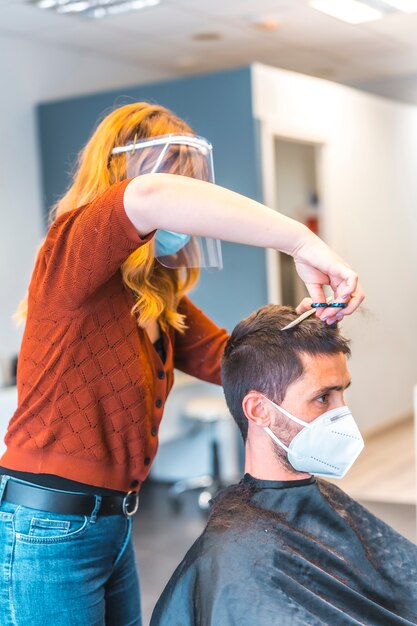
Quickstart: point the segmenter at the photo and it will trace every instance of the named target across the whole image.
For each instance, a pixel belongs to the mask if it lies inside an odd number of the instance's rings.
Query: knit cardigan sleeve
[[[228,338],[228,333],[224,328],[220,328],[186,297],[181,300],[178,311],[186,316],[187,329],[184,334],[176,332],[175,339],[174,366],[184,372],[211,383],[221,384],[220,364],[222,355]]]
[[[53,222],[38,256],[31,285],[30,294],[37,300],[44,300],[55,308],[66,310],[74,310],[80,307],[96,290],[113,276],[131,253],[151,239],[154,233],[141,238],[126,214],[123,201],[124,194],[129,178],[110,187],[105,193],[91,203],[63,214]]]

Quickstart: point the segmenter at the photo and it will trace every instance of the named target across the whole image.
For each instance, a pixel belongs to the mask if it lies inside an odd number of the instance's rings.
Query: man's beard
[[[288,447],[290,443],[297,434],[303,427],[288,420],[289,423],[284,425],[275,423],[270,427],[272,431],[281,442]],[[274,444],[274,455],[277,460],[285,470],[293,472],[298,471],[289,463],[287,451],[277,444]],[[283,419],[287,419],[284,416]]]

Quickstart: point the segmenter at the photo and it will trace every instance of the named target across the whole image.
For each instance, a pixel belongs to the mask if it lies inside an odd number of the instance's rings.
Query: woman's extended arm
[[[330,285],[338,299],[345,298],[348,305],[344,311],[345,315],[352,313],[365,298],[358,284],[358,277],[347,264],[332,252],[330,248],[304,225],[240,194],[219,186],[192,178],[169,174],[149,174],[132,179],[125,189],[124,202],[126,213],[140,235],[144,235],[156,229],[163,229],[195,235],[211,237],[239,243],[276,249],[293,256],[298,273],[304,282],[313,301],[326,302],[323,285]],[[337,312],[332,309],[322,309],[317,313],[322,317],[333,318]]]

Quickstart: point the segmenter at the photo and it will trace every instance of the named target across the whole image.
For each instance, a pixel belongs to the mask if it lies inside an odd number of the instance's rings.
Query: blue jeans
[[[16,480],[3,475],[0,485],[0,626],[114,626],[141,626],[140,598],[132,538],[132,518],[126,518],[123,514],[96,517],[101,498],[96,495],[96,507],[90,516],[51,513],[7,502],[2,497],[7,480]]]

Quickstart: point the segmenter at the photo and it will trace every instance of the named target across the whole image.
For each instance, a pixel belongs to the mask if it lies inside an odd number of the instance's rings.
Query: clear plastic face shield
[[[113,148],[112,154],[124,154],[126,159],[126,173],[128,178],[150,173],[165,173],[176,174],[214,183],[214,174],[212,152],[212,146],[205,138],[189,135],[177,135],[172,134],[135,141],[125,146]],[[219,240],[205,237],[190,236],[186,233],[178,233],[170,231],[158,230],[155,235],[154,242],[154,251],[159,263],[169,268],[201,268],[222,269],[221,245]]]

